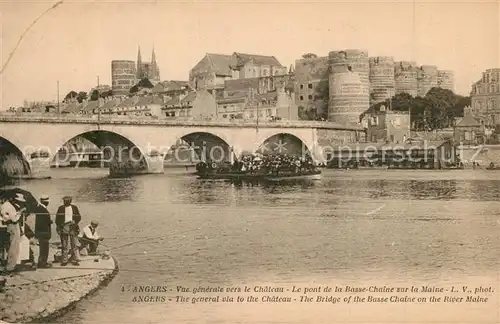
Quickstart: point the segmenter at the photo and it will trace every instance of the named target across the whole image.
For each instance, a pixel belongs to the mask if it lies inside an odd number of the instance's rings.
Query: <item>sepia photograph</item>
[[[0,15],[0,323],[96,323],[345,324],[426,323],[483,324],[500,323],[500,2],[496,0],[233,1],[115,0],[1,0]]]

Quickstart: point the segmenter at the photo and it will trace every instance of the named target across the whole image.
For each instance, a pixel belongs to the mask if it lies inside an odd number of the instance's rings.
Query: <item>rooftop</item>
[[[269,56],[253,54],[241,53],[236,52],[232,54],[235,56],[237,60],[237,65],[243,65],[250,61],[258,65],[264,65],[277,66],[281,67],[282,66],[280,62],[273,56]]]
[[[470,113],[468,115],[467,113],[457,125],[456,123],[456,127],[479,127],[482,125],[481,122]]]

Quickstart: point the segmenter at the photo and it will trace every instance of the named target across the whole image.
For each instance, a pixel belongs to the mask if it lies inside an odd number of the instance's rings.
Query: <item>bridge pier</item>
[[[31,179],[41,179],[50,178],[50,167],[51,161],[49,152],[41,150],[30,154],[28,161],[27,161],[30,167],[27,177]]]
[[[159,152],[155,150],[146,153],[137,146],[128,147],[124,146],[113,145],[106,148],[112,152],[104,152],[104,156],[110,156],[109,165],[109,172],[110,176],[126,176],[144,174],[159,174],[164,173],[164,164],[163,155]]]

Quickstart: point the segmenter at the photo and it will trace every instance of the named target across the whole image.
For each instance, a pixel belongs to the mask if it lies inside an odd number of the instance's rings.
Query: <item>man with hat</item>
[[[66,195],[63,199],[63,204],[58,208],[55,221],[57,229],[57,231],[61,238],[62,250],[62,255],[61,266],[66,266],[69,260],[74,265],[78,266],[79,264],[78,238],[79,228],[78,224],[81,220],[81,216],[78,207],[72,204],[72,197]],[[69,252],[71,255],[69,259],[68,258]]]
[[[50,213],[47,208],[49,204],[49,197],[46,195],[42,195],[40,199],[40,203],[36,209],[35,232],[35,236],[38,240],[39,244],[38,268],[48,268],[53,266],[48,262],[49,250],[49,244],[51,237],[51,224],[53,223],[50,216]]]
[[[81,246],[80,250],[87,249],[89,255],[96,255],[99,242],[104,239],[98,235],[97,230],[98,225],[99,225],[97,221],[91,221],[90,225],[84,227],[80,236],[80,240]]]
[[[21,252],[21,229],[20,225],[25,208],[25,202],[24,196],[18,193],[14,198],[3,202],[0,208],[0,217],[2,222],[6,225],[10,240],[9,248],[7,258],[7,264],[5,268],[6,272],[10,273],[20,269],[17,266],[19,257]]]

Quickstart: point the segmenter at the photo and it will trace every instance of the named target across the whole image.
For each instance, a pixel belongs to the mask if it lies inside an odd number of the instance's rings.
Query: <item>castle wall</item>
[[[417,74],[417,70],[416,63],[412,61],[398,61],[394,63],[395,83],[395,94],[407,93],[414,97],[417,96],[418,89]]]
[[[296,60],[295,65],[295,83],[296,105],[307,108],[312,106],[316,107],[318,115],[321,115],[328,110],[328,99],[329,61],[328,57],[319,57],[317,58],[313,58]]]
[[[424,97],[427,93],[427,92],[433,88],[438,86],[438,71],[436,66],[430,65],[422,65],[417,71],[417,77],[418,85],[417,96]]]
[[[454,72],[449,70],[438,70],[437,83],[438,87],[452,91],[454,91],[454,81],[455,83],[454,76]]]
[[[370,104],[376,104],[384,101],[394,96],[395,92],[395,84],[394,63],[394,59],[391,57],[383,56],[378,57],[373,57],[369,58],[369,73],[371,101]]]

